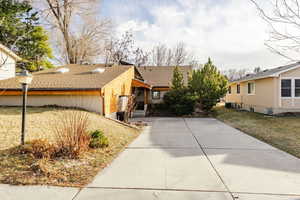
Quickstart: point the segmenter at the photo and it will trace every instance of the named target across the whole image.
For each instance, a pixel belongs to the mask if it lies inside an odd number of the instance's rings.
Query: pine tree
[[[54,66],[49,62],[49,58],[52,58],[52,51],[49,45],[48,41],[48,37],[45,31],[39,24],[38,12],[34,11],[32,7],[28,1],[2,0],[0,0],[0,43],[12,50],[23,59],[27,63],[26,68],[32,71],[38,70],[40,66],[44,66],[42,67],[47,68]]]
[[[208,62],[204,65],[204,67],[199,70],[197,70],[193,71],[192,75],[189,81],[188,86],[193,95],[195,95],[197,101],[201,106],[203,110],[208,111],[212,109],[217,103],[219,99],[223,97],[226,94],[227,90],[227,85],[228,83],[226,77],[223,76],[217,69],[213,64],[210,58],[209,58]]]
[[[180,71],[179,67],[177,66],[176,66],[173,71],[172,86],[170,87],[174,90],[184,89],[182,88],[184,88],[184,84],[183,75]]]

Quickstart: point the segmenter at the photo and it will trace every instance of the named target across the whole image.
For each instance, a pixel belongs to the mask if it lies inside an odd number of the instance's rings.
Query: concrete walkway
[[[274,148],[220,122],[214,119],[153,118],[146,118],[150,126],[108,167],[97,176],[92,183],[82,190],[71,188],[35,187],[33,192],[32,187],[22,187],[0,186],[0,200],[28,199],[58,200],[62,199],[67,200],[142,200],[232,200],[236,199],[245,200],[300,200],[300,160],[288,154]]]

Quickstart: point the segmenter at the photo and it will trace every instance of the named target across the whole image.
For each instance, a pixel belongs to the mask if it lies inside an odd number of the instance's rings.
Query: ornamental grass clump
[[[56,139],[57,152],[58,156],[67,157],[73,159],[79,158],[82,154],[88,151],[91,138],[88,130],[89,120],[88,113],[80,111],[66,111],[58,118],[53,126]]]

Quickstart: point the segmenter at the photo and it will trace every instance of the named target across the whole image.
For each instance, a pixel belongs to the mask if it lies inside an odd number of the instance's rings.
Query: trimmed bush
[[[193,96],[189,93],[188,89],[184,88],[185,89],[172,90],[168,92],[164,95],[164,102],[170,112],[178,116],[186,115],[191,114],[193,113],[195,104],[195,100]]]
[[[91,136],[91,140],[89,146],[92,148],[101,148],[108,147],[109,143],[108,139],[104,134],[102,131],[98,130],[95,131],[94,131],[90,134]]]

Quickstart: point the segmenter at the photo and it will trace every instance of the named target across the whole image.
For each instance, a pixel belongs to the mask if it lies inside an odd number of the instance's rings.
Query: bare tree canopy
[[[169,50],[167,49],[166,45],[162,44],[158,44],[156,47],[155,45],[151,51],[151,56],[153,65],[157,66],[161,66],[165,64],[167,59],[168,53]]]
[[[37,2],[38,6],[44,8],[41,13],[44,19],[52,32],[52,38],[56,44],[57,48],[57,54],[61,55],[60,61],[69,64],[76,64],[84,62],[91,62],[99,57],[99,56],[104,50],[104,41],[109,36],[111,28],[111,21],[104,19],[99,19],[97,11],[101,1],[99,0],[43,0]]]
[[[255,5],[259,12],[262,18],[267,22],[271,29],[270,32],[270,38],[266,42],[266,46],[272,51],[292,61],[296,61],[300,60],[300,55],[299,57],[300,49],[300,1],[296,0],[269,0],[265,1],[257,0],[250,0]]]
[[[155,66],[172,66],[170,65],[178,66],[186,64],[188,64],[194,61],[193,58],[192,53],[190,53],[187,49],[186,45],[182,42],[178,42],[173,48],[168,48],[167,46],[163,44],[159,44],[153,47],[151,51],[149,62],[149,64],[151,64]]]
[[[245,76],[248,72],[248,70],[246,69],[229,69],[227,70],[222,72],[227,78],[230,81],[236,80],[241,78]]]
[[[121,38],[112,38],[108,41],[107,42],[105,46],[105,57],[106,63],[115,63],[120,64],[121,61],[125,61],[128,62],[131,58],[133,53],[134,43],[133,34],[130,32],[125,32],[127,33],[123,34]]]

